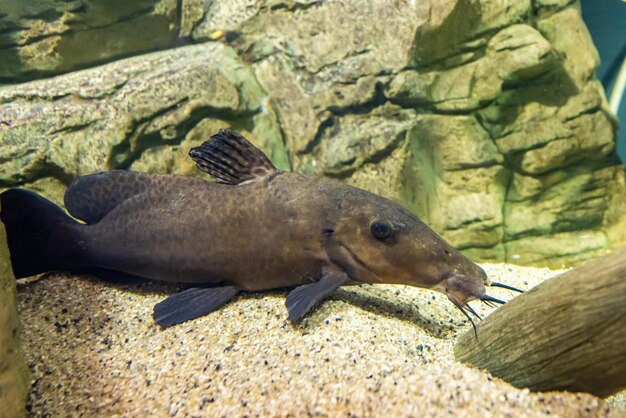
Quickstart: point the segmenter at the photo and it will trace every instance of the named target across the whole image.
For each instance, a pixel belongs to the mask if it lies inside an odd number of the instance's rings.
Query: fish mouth
[[[487,294],[485,287],[481,282],[477,286],[476,281],[466,277],[454,275],[442,281],[435,289],[445,294],[448,298],[469,320],[473,328],[476,338],[477,336],[477,328],[470,313],[475,316],[478,320],[482,320],[481,316],[467,303],[474,300],[480,300],[484,303],[492,307],[497,307],[497,304],[505,304],[506,302]],[[523,290],[497,282],[487,281],[486,283],[490,286],[502,288],[518,292],[523,293]]]
[[[483,298],[486,294],[486,289],[483,282],[464,275],[453,274],[442,280],[435,288],[437,290],[446,295],[453,303],[465,306],[470,301]]]

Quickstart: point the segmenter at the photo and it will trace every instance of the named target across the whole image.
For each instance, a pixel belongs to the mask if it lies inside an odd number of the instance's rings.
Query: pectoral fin
[[[179,293],[173,295],[155,305],[153,315],[155,322],[164,328],[179,324],[205,315],[216,310],[228,302],[237,294],[239,290],[232,286],[223,286],[225,287],[202,288],[191,288]]]
[[[287,294],[286,304],[288,311],[288,320],[292,322],[298,321],[317,304],[334,292],[337,288],[351,280],[346,273],[342,271],[333,269],[329,270],[323,272],[322,278],[319,281],[308,284],[302,285],[294,289]]]

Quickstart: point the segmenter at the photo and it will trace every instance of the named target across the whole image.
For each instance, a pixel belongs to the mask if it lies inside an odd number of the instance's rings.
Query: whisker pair
[[[487,305],[493,308],[497,308],[497,305],[494,303],[503,304],[506,302],[491,296],[486,295],[479,299]],[[503,288],[508,290],[515,291],[520,293],[524,293],[524,291],[518,288],[512,286],[497,282],[491,282],[491,286]]]
[[[448,294],[448,297],[451,301],[468,319],[472,325],[476,338],[477,336],[477,329],[472,317],[468,314],[464,308],[452,295]],[[507,303],[504,301],[489,295],[484,295],[479,299],[484,303],[491,307],[495,308],[498,306],[495,304],[503,304]],[[524,293],[524,291],[515,287],[504,284],[497,282],[491,282],[491,286],[498,287],[514,291],[521,293]],[[479,314],[467,303],[464,307],[479,320],[483,320],[482,319]]]
[[[448,294],[448,297],[451,302],[467,317],[471,324],[474,330],[475,335],[477,338],[477,329],[475,324],[471,316],[466,312],[464,308],[452,295]],[[482,319],[469,304],[466,304],[465,306],[469,312],[476,316],[479,320],[483,320]]]

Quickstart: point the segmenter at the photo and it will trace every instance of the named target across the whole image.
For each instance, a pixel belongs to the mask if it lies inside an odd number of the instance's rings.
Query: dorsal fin
[[[117,206],[128,199],[147,190],[153,181],[150,175],[124,170],[113,170],[80,177],[69,185],[64,196],[64,201],[66,208],[71,215],[89,224],[96,223]]]
[[[220,129],[218,133],[214,135],[200,146],[192,148],[189,153],[199,169],[208,173],[221,182],[236,185],[247,181],[251,181],[274,174],[277,170],[266,155],[241,135],[236,132],[226,129]]]

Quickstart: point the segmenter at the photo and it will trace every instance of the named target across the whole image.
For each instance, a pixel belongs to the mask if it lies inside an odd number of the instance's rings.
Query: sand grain
[[[92,278],[55,275],[19,286],[18,300],[23,326],[23,343],[30,368],[33,388],[29,404],[31,416],[193,417],[214,416],[405,416],[622,417],[618,401],[611,404],[590,395],[563,393],[533,393],[515,388],[483,372],[455,362],[452,352],[455,336],[471,328],[464,318],[444,297],[433,292],[400,286],[367,286],[342,289],[296,327],[287,322],[283,292],[243,295],[213,314],[163,331],[151,321],[152,306],[176,287],[153,284],[114,286]],[[501,265],[485,265],[491,277],[526,289],[553,275],[556,271]],[[493,288],[492,295],[510,300],[514,293]],[[487,316],[493,309],[474,302],[477,311]]]

